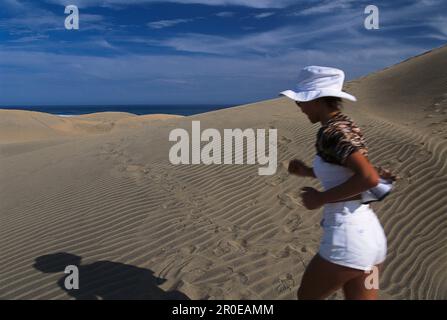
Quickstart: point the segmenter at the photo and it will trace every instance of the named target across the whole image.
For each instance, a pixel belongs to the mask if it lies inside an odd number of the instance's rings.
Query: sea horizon
[[[160,114],[168,114],[188,116],[237,106],[245,103],[237,104],[230,103],[228,104],[163,104],[141,105],[61,105],[20,106],[0,106],[0,110],[17,110],[41,112],[55,115],[68,117],[101,112],[125,112],[137,115]]]

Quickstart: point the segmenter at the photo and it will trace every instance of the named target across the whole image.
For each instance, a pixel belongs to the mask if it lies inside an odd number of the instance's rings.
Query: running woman
[[[296,91],[288,90],[280,93],[294,101],[311,123],[321,123],[316,142],[316,153],[312,169],[296,158],[289,163],[289,173],[305,177],[313,177],[319,180],[325,191],[319,191],[310,187],[303,187],[301,195],[303,205],[310,210],[317,209],[324,205],[322,222],[323,234],[318,253],[312,259],[305,270],[298,293],[298,299],[323,299],[342,288],[346,299],[378,299],[378,289],[376,285],[365,285],[370,272],[379,272],[385,259],[387,251],[387,241],[383,228],[369,204],[362,203],[362,193],[378,185],[380,178],[396,179],[389,171],[378,171],[369,161],[368,152],[362,132],[350,118],[340,110],[342,99],[356,101],[355,97],[342,91],[345,76],[343,71],[338,69],[318,66],[310,66],[301,70]]]

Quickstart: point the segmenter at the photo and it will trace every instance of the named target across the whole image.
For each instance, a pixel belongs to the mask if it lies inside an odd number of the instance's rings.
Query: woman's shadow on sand
[[[153,276],[153,271],[121,263],[108,261],[99,261],[85,265],[81,265],[82,257],[69,253],[61,252],[42,256],[35,259],[34,268],[44,273],[61,273],[62,277],[58,281],[59,287],[74,298],[86,300],[91,299],[96,300],[100,299],[109,300],[117,299],[136,300],[144,299],[169,300],[190,300],[187,296],[178,291],[165,292],[157,286],[161,284],[167,280]],[[65,278],[71,274],[64,274],[65,268],[70,265],[78,266],[79,274],[79,289],[68,290],[65,286]]]

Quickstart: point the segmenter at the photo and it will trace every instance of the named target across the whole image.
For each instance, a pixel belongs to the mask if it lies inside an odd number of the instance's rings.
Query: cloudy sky
[[[342,68],[350,79],[381,69],[428,50],[444,45],[447,41],[447,0],[393,1],[333,0],[173,0],[166,1],[145,0],[0,0],[0,106],[27,105],[136,104],[238,104],[274,98],[280,90],[292,89],[299,69],[307,65],[324,65]],[[80,13],[80,30],[66,30],[64,9],[67,4],[78,5]],[[371,3],[379,8],[380,30],[368,30],[364,27],[365,7]]]

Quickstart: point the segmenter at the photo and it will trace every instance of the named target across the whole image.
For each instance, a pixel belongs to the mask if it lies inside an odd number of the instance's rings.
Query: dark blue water
[[[77,115],[101,112],[126,112],[138,115],[155,114],[171,114],[187,116],[231,107],[237,104],[232,104],[230,105],[144,105],[110,106],[101,106],[97,105],[87,106],[55,106],[11,107],[0,107],[0,109],[8,109],[25,110],[43,112],[58,115]]]

